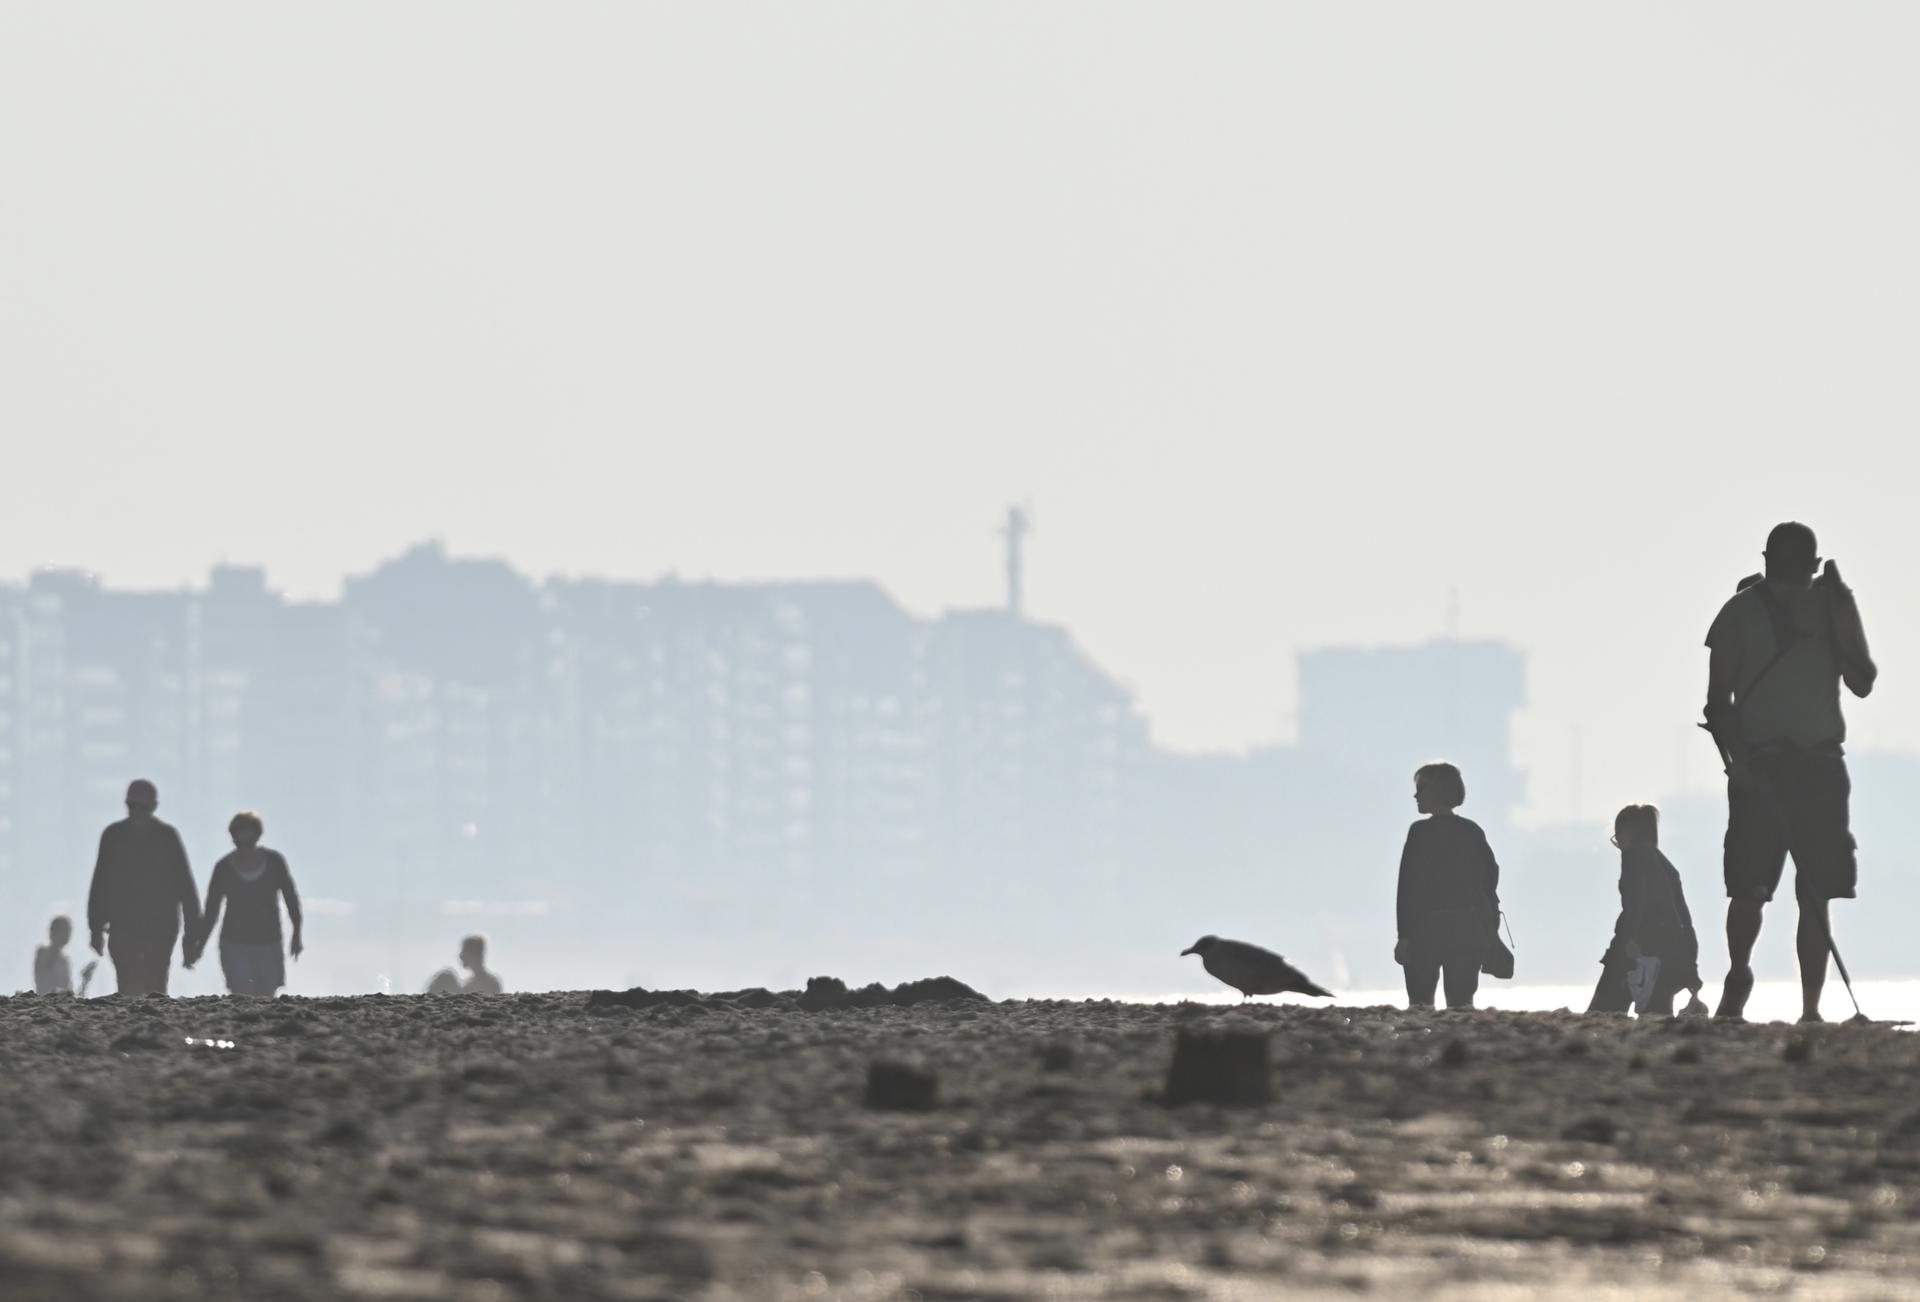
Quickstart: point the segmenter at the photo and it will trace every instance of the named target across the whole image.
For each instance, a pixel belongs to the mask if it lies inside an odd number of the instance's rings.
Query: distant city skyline
[[[1623,800],[1699,794],[1719,788],[1718,760],[1690,719],[1672,723],[1669,752],[1637,774],[1620,782],[1618,761],[1604,753],[1599,738],[1606,726],[1583,721],[1564,725],[1544,717],[1532,689],[1516,707],[1512,761],[1528,773],[1527,795],[1518,805],[1520,823],[1535,826],[1604,821]],[[1464,614],[1470,598],[1457,583],[1435,591],[1431,627],[1379,642],[1337,639],[1289,646],[1285,672],[1268,683],[1274,704],[1268,728],[1226,737],[1195,737],[1156,710],[1157,701],[1126,672],[1127,656],[1081,639],[1103,668],[1134,695],[1155,744],[1174,752],[1202,755],[1242,755],[1297,742],[1299,701],[1293,672],[1300,658],[1322,650],[1412,648],[1437,640],[1480,638],[1509,643],[1523,651],[1537,673],[1544,665],[1550,680],[1558,667],[1534,654],[1523,640],[1505,630],[1480,626]],[[764,573],[727,577],[695,567],[667,566],[651,574],[619,575],[572,565],[545,574],[526,572],[534,582],[579,580],[647,584],[663,582],[741,584],[873,583],[917,617],[934,618],[944,612],[1002,608],[1008,603],[1005,507],[998,517],[988,511],[971,539],[978,564],[965,593],[974,600],[907,601],[876,575]],[[291,602],[339,601],[356,578],[355,571],[342,570],[335,581],[306,587],[282,581],[270,565],[224,556],[194,574],[142,584],[118,583],[112,573],[80,566],[33,566],[17,577],[0,573],[0,584],[28,581],[36,573],[77,573],[112,589],[158,593],[194,591],[214,569],[259,572],[266,586]],[[1920,754],[1920,738],[1909,740],[1891,728],[1870,726],[1880,698],[1864,703],[1848,701],[1849,716],[1867,715],[1869,727],[1853,726],[1855,745]],[[421,536],[390,554],[396,556],[429,545],[461,560],[501,564],[525,573],[509,555],[461,552],[437,536]],[[1039,578],[1025,568],[1022,580],[1029,617],[1070,626],[1033,607],[1033,589],[1052,596],[1045,574],[1046,551],[1038,549]],[[1022,551],[1030,564],[1036,556],[1034,539],[1025,536]],[[1705,651],[1700,652],[1699,673],[1704,677]],[[1878,624],[1869,606],[1869,631]],[[391,558],[381,557],[364,574]]]
[[[1908,362],[1920,342],[1920,88],[1903,54],[1920,42],[1920,9],[1871,4],[1872,21],[1809,24],[1792,5],[1396,7],[1391,21],[1345,6],[965,5],[929,17],[892,6],[585,6],[565,24],[537,12],[427,0],[384,15],[378,43],[351,17],[212,3],[190,16],[130,6],[103,23],[78,6],[0,8],[0,422],[15,460],[0,481],[0,577],[48,563],[89,567],[117,586],[179,584],[219,560],[262,564],[287,592],[324,597],[424,535],[534,574],[751,579],[870,576],[916,613],[997,603],[1004,505],[1033,504],[1028,608],[1077,631],[1181,750],[1249,749],[1290,736],[1294,655],[1313,646],[1411,644],[1443,631],[1453,589],[1465,634],[1509,638],[1531,654],[1530,704],[1515,726],[1538,817],[1597,818],[1627,796],[1713,783],[1712,753],[1698,734],[1708,622],[1778,519],[1806,519],[1855,584],[1885,677],[1848,720],[1860,747],[1920,749],[1920,610],[1897,600],[1920,555],[1909,521],[1920,403]]]
[[[0,587],[0,908],[21,945],[54,909],[76,910],[93,839],[133,775],[154,779],[203,870],[236,807],[260,809],[272,843],[299,865],[327,957],[300,979],[307,991],[409,986],[456,930],[481,925],[517,955],[521,980],[549,984],[737,979],[745,955],[765,981],[797,981],[823,947],[904,973],[921,953],[1021,990],[1091,980],[1111,990],[1154,987],[1165,931],[1200,934],[1226,916],[1318,955],[1342,985],[1386,979],[1380,936],[1416,763],[1447,755],[1466,772],[1469,814],[1489,830],[1506,871],[1502,894],[1534,950],[1534,979],[1577,976],[1587,932],[1612,892],[1603,818],[1529,826],[1520,816],[1535,778],[1513,744],[1533,675],[1522,648],[1461,636],[1390,647],[1325,647],[1301,654],[1298,738],[1238,753],[1182,753],[1151,742],[1140,704],[1073,630],[996,605],[916,617],[872,581],[761,583],[532,578],[497,560],[457,557],[423,543],[350,580],[336,602],[289,602],[258,568],[225,566],[184,590],[128,592],[62,571]],[[1856,765],[1865,876],[1898,900],[1916,895],[1898,875],[1902,791],[1920,759],[1867,751]],[[1716,891],[1720,802],[1655,786],[1669,846],[1697,891]],[[1868,971],[1905,971],[1895,911],[1869,914],[1853,934]]]
[[[1448,752],[1472,772],[1478,816],[1504,828],[1525,790],[1508,757],[1511,712],[1524,698],[1524,656],[1494,642],[1446,641],[1389,652],[1327,649],[1308,657],[1302,745],[1195,761],[1151,745],[1137,703],[1065,628],[1022,615],[1021,514],[1009,512],[1002,604],[915,618],[870,580],[725,584],[680,580],[531,579],[497,560],[453,557],[421,544],[350,580],[336,602],[289,602],[257,567],[222,566],[183,590],[130,592],[73,571],[39,571],[23,586],[0,585],[0,896],[17,923],[66,906],[99,824],[117,807],[130,774],[153,780],[197,857],[236,808],[256,809],[342,921],[340,936],[361,964],[384,947],[396,972],[418,961],[419,927],[470,915],[519,929],[520,949],[554,972],[557,934],[588,928],[605,941],[641,927],[651,950],[701,932],[716,910],[767,958],[802,959],[814,934],[862,942],[856,919],[895,941],[972,954],[1010,979],[1035,980],[1072,958],[1128,967],[1079,928],[1071,945],[981,945],[984,920],[1017,937],[1069,917],[1148,935],[1162,915],[1282,874],[1295,914],[1359,936],[1369,860],[1387,858],[1410,757]],[[1199,878],[1169,896],[1168,863],[1190,863]]]

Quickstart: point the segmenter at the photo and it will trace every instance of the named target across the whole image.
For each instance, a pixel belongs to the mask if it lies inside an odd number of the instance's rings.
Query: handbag
[[[1500,923],[1505,922],[1505,915],[1503,911],[1497,914],[1498,921],[1490,920],[1481,966],[1484,973],[1497,979],[1512,980],[1515,972],[1515,956],[1509,944],[1502,942],[1499,932]],[[1508,941],[1512,939],[1510,924],[1508,924]]]
[[[1663,962],[1658,956],[1642,955],[1627,975],[1627,985],[1630,999],[1634,1012],[1645,1015],[1657,985]]]

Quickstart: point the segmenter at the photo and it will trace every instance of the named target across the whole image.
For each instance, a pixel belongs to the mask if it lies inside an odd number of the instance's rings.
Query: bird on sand
[[[1240,991],[1244,997],[1289,992],[1331,998],[1333,993],[1316,984],[1277,954],[1249,943],[1206,935],[1182,952],[1182,956],[1195,953],[1201,956],[1205,970],[1223,983]]]

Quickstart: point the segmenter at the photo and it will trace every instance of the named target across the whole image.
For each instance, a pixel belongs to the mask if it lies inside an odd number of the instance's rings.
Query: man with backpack
[[[1850,783],[1843,753],[1845,730],[1838,689],[1842,680],[1857,697],[1868,696],[1876,677],[1855,598],[1830,560],[1821,572],[1814,532],[1802,523],[1776,525],[1767,538],[1764,574],[1747,579],[1720,611],[1707,636],[1710,666],[1705,722],[1727,763],[1729,813],[1724,855],[1730,969],[1715,1016],[1739,1019],[1752,989],[1751,953],[1789,853],[1794,859],[1799,920],[1797,947],[1803,990],[1803,1021],[1817,1021],[1831,943],[1829,901],[1856,896],[1855,844],[1849,828]]]

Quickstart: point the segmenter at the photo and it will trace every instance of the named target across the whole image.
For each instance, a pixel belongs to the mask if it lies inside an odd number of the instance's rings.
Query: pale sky
[[[874,577],[918,612],[999,600],[998,517],[1011,500],[1034,504],[1029,600],[1134,689],[1159,738],[1181,748],[1243,748],[1288,736],[1296,649],[1435,634],[1456,586],[1467,634],[1508,636],[1533,654],[1532,705],[1517,731],[1542,818],[1567,816],[1572,730],[1583,727],[1586,815],[1711,774],[1698,716],[1707,623],[1778,518],[1807,519],[1858,590],[1885,677],[1850,714],[1857,743],[1920,748],[1920,612],[1906,599],[1920,401],[1920,11],[1907,4],[922,4],[7,4],[0,29],[0,580],[49,564],[94,568],[112,585],[179,585],[221,560],[262,563],[289,592],[318,595],[425,536],[541,574]]]

